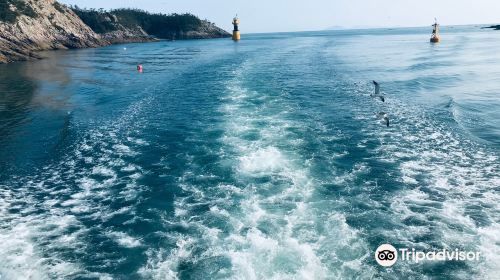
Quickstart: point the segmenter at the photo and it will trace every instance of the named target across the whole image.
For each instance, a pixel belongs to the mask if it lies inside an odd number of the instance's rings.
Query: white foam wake
[[[167,255],[151,254],[150,263],[141,271],[144,276],[173,279],[180,277],[179,264],[186,262],[195,262],[198,266],[212,258],[224,259],[231,265],[206,276],[210,278],[250,279],[322,279],[355,277],[362,270],[365,275],[373,275],[374,269],[363,265],[369,251],[356,231],[348,226],[342,213],[330,211],[332,207],[324,207],[326,202],[313,198],[318,181],[311,176],[306,163],[297,153],[302,142],[300,136],[293,134],[290,130],[303,128],[305,124],[298,121],[293,121],[285,115],[290,111],[281,101],[281,97],[273,93],[261,93],[247,89],[242,85],[243,73],[252,65],[246,64],[234,72],[234,77],[227,85],[226,96],[221,107],[226,119],[224,135],[221,139],[224,149],[222,154],[225,162],[231,162],[237,186],[220,184],[212,189],[204,189],[195,185],[183,184],[185,192],[191,194],[186,198],[179,198],[176,204],[177,221],[172,222],[198,233],[194,236],[188,235],[178,236],[177,249]],[[208,213],[202,215],[197,211],[191,211],[205,204],[210,205]],[[265,101],[265,105],[257,106],[251,103],[255,100]],[[227,226],[212,225],[212,220],[218,220]],[[197,253],[202,247],[203,253]]]

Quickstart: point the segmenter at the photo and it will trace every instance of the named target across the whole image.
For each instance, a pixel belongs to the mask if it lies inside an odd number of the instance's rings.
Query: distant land
[[[348,26],[350,27],[344,26],[332,26],[325,29],[327,31],[346,30],[354,30],[369,29],[373,29],[386,28],[388,27],[378,26],[372,26],[362,25],[359,25],[355,26]]]
[[[206,20],[201,20],[197,17],[191,14],[173,14],[169,15],[159,14],[152,14],[141,10],[133,9],[118,9],[109,11],[90,9],[81,9],[75,6],[71,8],[81,20],[95,32],[103,37],[113,43],[144,41],[159,39],[179,40],[186,39],[202,39],[230,37],[230,34],[211,23]]]
[[[493,25],[488,27],[483,27],[486,28],[491,29],[500,30],[500,25]]]
[[[350,27],[342,26],[332,26],[325,29],[324,28],[325,31],[344,30],[350,30],[371,29],[396,29],[419,28],[423,28],[427,27],[427,28],[431,29],[431,25],[415,26],[372,26],[374,25],[367,26],[360,25],[356,26],[348,26]],[[452,28],[459,27],[472,26],[479,27],[483,29],[491,29],[500,30],[500,25],[492,25],[488,26],[484,24],[467,24],[463,25],[440,25],[443,27]]]
[[[82,9],[78,7],[69,7],[54,0],[0,0],[0,63],[5,63],[40,58],[37,52],[47,50],[98,47],[116,43],[145,42],[163,39],[174,40],[220,38],[231,37],[229,33],[206,20],[201,20],[192,14],[153,14],[135,9],[119,9],[110,11]]]

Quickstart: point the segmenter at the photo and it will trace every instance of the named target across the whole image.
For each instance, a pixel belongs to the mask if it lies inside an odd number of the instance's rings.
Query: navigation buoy
[[[238,16],[234,17],[234,18],[232,23],[234,27],[232,39],[234,40],[232,41],[239,41],[241,37],[240,34],[239,28],[238,26],[240,22]]]
[[[137,67],[137,71],[142,72],[143,72],[143,66],[139,64]]]
[[[433,26],[433,30],[432,35],[430,41],[432,43],[439,43],[440,41],[439,29],[439,25],[437,21],[437,19],[435,19],[435,24],[431,26]]]

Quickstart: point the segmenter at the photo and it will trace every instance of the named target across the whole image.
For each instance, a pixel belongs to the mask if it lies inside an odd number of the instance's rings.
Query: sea
[[[0,65],[0,279],[483,279],[500,279],[500,32],[475,26],[449,26],[441,29],[442,43],[429,44],[431,27],[260,34],[243,34],[240,43],[227,39],[172,41],[107,46],[102,48],[44,52],[42,60]],[[416,261],[399,259],[391,268],[378,265],[374,253],[381,243],[423,252],[450,250],[480,252],[479,260]],[[379,83],[386,102],[371,98],[374,80]],[[376,116],[383,111],[390,119],[389,127]]]

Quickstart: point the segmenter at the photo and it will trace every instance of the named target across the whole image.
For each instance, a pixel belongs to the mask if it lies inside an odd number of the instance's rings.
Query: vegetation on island
[[[33,8],[24,1],[22,0],[0,0],[0,22],[14,23],[16,21],[17,17],[21,15],[25,15],[33,18],[37,17],[37,15]]]
[[[120,26],[131,29],[140,27],[148,34],[158,38],[167,39],[182,37],[178,35],[196,29],[202,25],[202,21],[197,17],[191,14],[170,14],[152,13],[138,9],[131,9],[125,8],[106,11],[102,9],[83,9],[76,6],[71,6],[72,9],[82,20],[86,24],[95,32],[101,34],[119,30]]]

